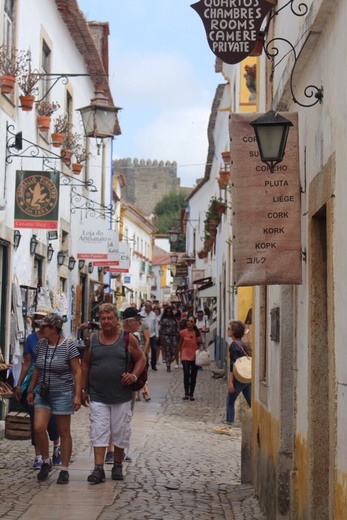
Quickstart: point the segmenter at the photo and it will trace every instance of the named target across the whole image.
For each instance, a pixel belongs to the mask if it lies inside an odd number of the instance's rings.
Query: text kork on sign
[[[191,6],[199,15],[204,25],[208,43],[213,53],[224,62],[228,64],[235,64],[240,62],[251,54],[256,44],[261,25],[265,17],[273,6],[273,1],[261,0],[201,0]]]
[[[261,114],[231,114],[230,122],[231,154],[233,161],[231,176],[233,217],[232,221],[233,281],[235,286],[243,286],[285,284],[302,284],[301,235],[301,197],[298,150],[298,122],[296,113],[285,113],[285,117],[295,125],[289,131],[284,160],[275,167],[275,171],[271,173],[269,167],[261,161],[253,128],[249,124]]]

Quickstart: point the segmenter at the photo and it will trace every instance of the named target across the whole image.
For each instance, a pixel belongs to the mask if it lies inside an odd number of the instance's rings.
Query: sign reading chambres
[[[201,0],[191,6],[199,15],[204,25],[208,43],[213,53],[223,61],[228,64],[237,64],[250,55],[256,44],[261,25],[263,20],[274,4],[273,1],[261,0]]]
[[[250,123],[262,114],[231,114],[230,125],[232,168],[231,174],[232,182],[232,206],[233,216],[232,221],[233,277],[234,285],[241,286],[284,284],[302,284],[300,194],[300,183],[298,153],[298,126],[297,113],[285,113],[285,117],[294,123],[289,132],[284,160],[275,167],[275,171],[271,173],[268,166],[261,161],[253,129]]]

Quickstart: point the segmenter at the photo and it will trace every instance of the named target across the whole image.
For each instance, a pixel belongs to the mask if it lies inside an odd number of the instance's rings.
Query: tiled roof
[[[72,37],[75,43],[77,48],[83,57],[88,73],[92,75],[101,75],[104,93],[110,104],[114,105],[108,79],[108,55],[106,60],[105,54],[108,54],[108,50],[107,43],[103,44],[99,54],[99,52],[87,21],[78,6],[77,0],[55,0],[58,10]],[[108,36],[109,31],[107,22],[100,24],[103,33],[103,39]],[[116,135],[120,135],[121,131],[117,119]],[[95,22],[91,25],[95,28]]]

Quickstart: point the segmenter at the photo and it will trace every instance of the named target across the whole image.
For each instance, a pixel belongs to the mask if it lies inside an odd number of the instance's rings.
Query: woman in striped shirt
[[[28,390],[27,401],[29,405],[34,404],[35,408],[34,425],[36,442],[43,459],[43,464],[37,476],[38,481],[46,480],[53,467],[49,454],[48,440],[46,431],[49,420],[52,414],[56,416],[57,424],[61,439],[61,445],[62,467],[57,482],[59,484],[67,484],[69,480],[68,466],[70,461],[72,449],[72,442],[70,426],[72,414],[81,408],[81,368],[79,352],[77,348],[77,342],[67,340],[62,333],[63,320],[57,314],[51,313],[44,317],[39,323],[44,337],[36,346],[33,352],[36,358],[36,364]]]

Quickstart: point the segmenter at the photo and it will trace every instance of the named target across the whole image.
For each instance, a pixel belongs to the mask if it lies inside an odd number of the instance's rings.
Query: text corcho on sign
[[[257,42],[257,40],[263,20],[274,5],[273,2],[265,0],[201,0],[190,6],[199,14],[204,25],[209,46],[213,53],[225,63],[230,64],[235,64],[240,62],[251,54]]]

